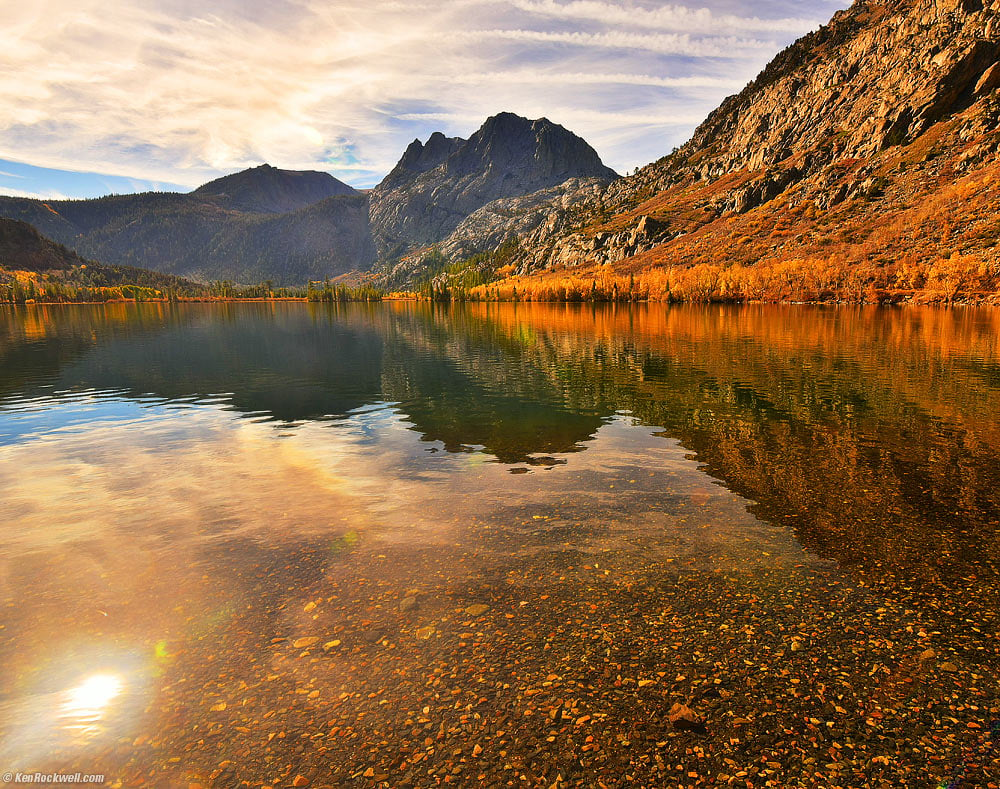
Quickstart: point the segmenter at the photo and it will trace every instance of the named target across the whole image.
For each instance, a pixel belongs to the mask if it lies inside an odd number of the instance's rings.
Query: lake
[[[99,774],[112,786],[721,786],[840,787],[997,786],[1000,774],[1000,527],[1000,311],[782,306],[733,307],[247,303],[24,307],[0,312],[0,770]]]

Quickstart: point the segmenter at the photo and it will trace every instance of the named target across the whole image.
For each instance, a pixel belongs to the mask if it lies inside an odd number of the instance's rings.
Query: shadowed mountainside
[[[0,218],[0,302],[19,301],[35,297],[37,289],[44,289],[50,297],[57,300],[60,296],[70,300],[96,298],[100,300],[115,297],[157,297],[170,292],[174,294],[193,294],[203,290],[197,283],[170,275],[135,267],[107,265],[87,260],[62,245],[45,238],[32,225],[16,220]]]
[[[110,264],[139,266],[204,281],[223,280],[251,283],[268,279],[297,284],[365,267],[373,261],[368,224],[367,198],[323,173],[293,173],[263,166],[212,182],[189,194],[153,193],[109,196],[90,200],[44,201],[0,196],[0,214],[31,223],[42,233],[84,255]],[[300,206],[280,214],[283,206]]]
[[[197,188],[192,194],[202,198],[216,198],[216,203],[222,207],[254,213],[285,213],[309,206],[327,198],[359,194],[356,190],[325,172],[281,170],[265,164],[258,167],[243,171],[211,181]]]

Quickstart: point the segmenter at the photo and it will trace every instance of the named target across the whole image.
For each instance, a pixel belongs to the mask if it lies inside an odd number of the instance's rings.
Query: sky
[[[391,169],[408,143],[438,130],[467,138],[487,117],[503,110],[556,121],[585,138],[611,167],[623,174],[658,158],[686,140],[700,121],[726,96],[739,91],[779,50],[850,4],[844,0],[708,0],[664,3],[641,0],[92,0],[33,0],[0,3],[0,194],[55,198],[155,190],[188,190],[215,177],[266,162],[281,168],[324,170],[359,188],[373,186]]]

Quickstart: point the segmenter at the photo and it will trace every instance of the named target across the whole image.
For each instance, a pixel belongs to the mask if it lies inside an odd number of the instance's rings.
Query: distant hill
[[[86,256],[111,264],[147,268],[201,281],[228,280],[248,284],[270,279],[280,284],[299,284],[369,267],[374,260],[366,196],[324,173],[296,173],[263,166],[210,182],[191,193],[149,193],[111,196],[88,200],[45,201],[0,196],[0,215],[29,222],[47,236]],[[282,206],[298,206],[281,213]]]
[[[212,199],[214,204],[228,209],[253,213],[286,213],[307,207],[327,198],[360,194],[356,190],[325,172],[281,170],[265,164],[258,167],[246,170],[211,181],[195,189],[191,194],[195,196]]]

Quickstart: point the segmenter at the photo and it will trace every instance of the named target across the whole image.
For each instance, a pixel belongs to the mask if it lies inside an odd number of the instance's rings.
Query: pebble
[[[991,786],[981,754],[990,742],[990,723],[1000,719],[995,620],[976,618],[971,626],[945,634],[938,608],[853,583],[836,567],[732,570],[666,561],[644,542],[607,552],[595,536],[596,555],[563,545],[566,533],[540,534],[492,524],[497,533],[477,528],[468,546],[408,548],[394,559],[382,544],[368,562],[360,549],[292,585],[284,574],[275,598],[224,621],[210,638],[190,640],[164,668],[162,687],[149,700],[155,728],[130,734],[131,746],[95,765],[131,786],[173,786],[195,781],[221,789],[294,785],[299,776],[317,786],[505,786],[614,787],[807,787],[811,789],[936,785],[951,778],[968,752],[984,765],[966,784]],[[301,651],[321,642],[317,635],[290,640],[286,650],[279,628],[309,600],[326,600],[310,612],[326,652]],[[421,628],[400,604],[419,590]],[[948,643],[949,661],[938,665],[932,642]],[[303,565],[283,557],[282,567]],[[953,602],[945,610],[966,613]]]

